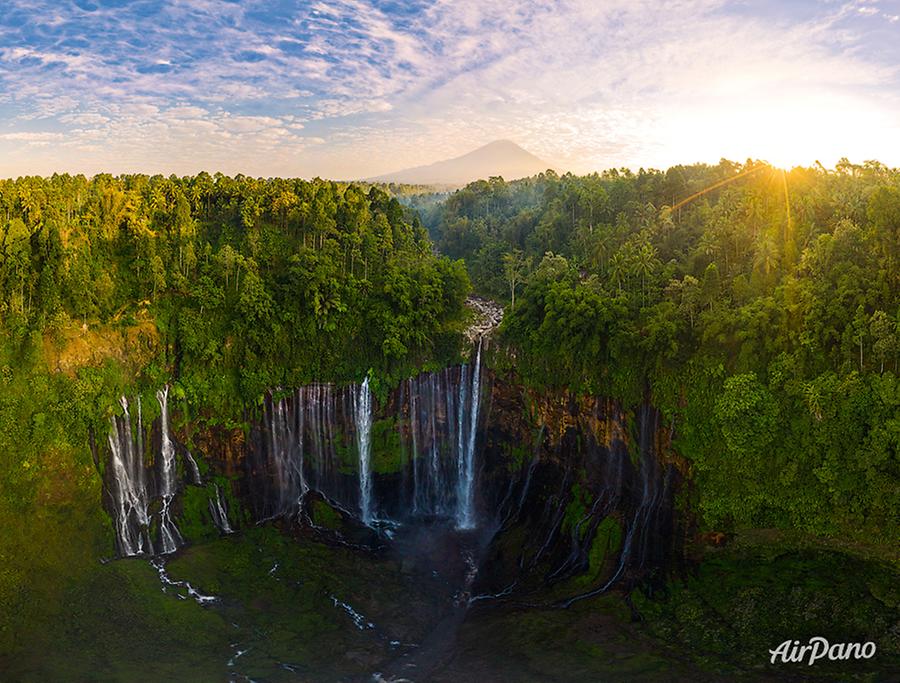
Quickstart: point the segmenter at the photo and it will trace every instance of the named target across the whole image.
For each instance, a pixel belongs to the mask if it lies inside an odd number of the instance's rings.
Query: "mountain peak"
[[[507,181],[538,174],[552,167],[548,164],[510,140],[500,139],[488,143],[461,156],[372,178],[372,181],[430,185],[460,186],[479,179],[485,179],[492,176],[501,176]]]
[[[498,139],[483,145],[480,149],[512,149],[519,150],[524,152],[524,149],[511,140],[507,139]]]

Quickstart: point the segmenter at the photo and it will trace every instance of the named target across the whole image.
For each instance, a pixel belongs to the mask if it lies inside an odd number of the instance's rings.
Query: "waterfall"
[[[302,408],[292,412],[288,409],[286,398],[282,398],[278,402],[273,404],[269,431],[271,454],[275,461],[279,487],[277,508],[281,511],[288,511],[308,490],[303,469],[304,464],[302,431],[303,419],[302,401],[297,400]]]
[[[413,476],[412,507],[412,515],[419,515],[419,472],[418,443],[418,424],[417,415],[418,413],[417,394],[412,391],[413,379],[408,380],[409,412],[409,430],[411,437],[411,452],[410,457]]]
[[[130,556],[146,552],[153,553],[152,545],[148,534],[149,524],[148,498],[147,494],[140,431],[138,437],[138,445],[136,449],[132,433],[128,400],[124,396],[119,400],[125,414],[118,419],[115,415],[111,420],[112,426],[108,439],[110,449],[109,486],[112,503],[117,548],[120,555]]]
[[[115,529],[117,553],[122,556],[173,552],[185,542],[174,521],[173,506],[178,490],[178,479],[176,449],[171,433],[168,406],[168,385],[155,393],[161,412],[159,423],[159,451],[153,455],[152,464],[145,463],[144,454],[144,433],[141,400],[136,398],[136,429],[132,428],[131,405],[124,395],[119,401],[123,415],[111,417],[111,429],[108,437],[109,461],[105,476],[109,495],[108,502]],[[158,544],[151,537],[151,527],[158,530]],[[151,501],[159,501],[158,511],[151,513]],[[195,470],[194,477],[199,479],[199,472]]]
[[[407,381],[408,404],[400,406],[399,423],[407,425],[405,432],[401,429],[401,436],[408,445],[412,460],[407,465],[412,471],[412,491],[408,498],[412,500],[412,508],[404,511],[404,516],[455,519],[460,501],[458,481],[464,474],[459,472],[460,454],[466,447],[465,427],[468,423],[470,392],[468,386],[468,375],[464,366],[433,373],[423,373]]]
[[[292,393],[277,399],[270,394],[266,399],[262,423],[251,430],[248,457],[256,463],[260,476],[254,498],[255,516],[260,520],[297,513],[307,492],[314,490],[325,496],[333,503],[347,509],[356,507],[359,490],[357,477],[353,475],[351,487],[343,456],[356,429],[354,408],[358,400],[358,387],[342,389],[323,382],[300,387]]]
[[[197,463],[195,459],[189,451],[185,451],[185,457],[191,470],[193,485],[202,486],[202,477]]]
[[[471,379],[468,403],[461,400],[459,404],[460,416],[458,420],[459,439],[461,444],[463,429],[462,408],[468,405],[468,431],[465,448],[459,448],[458,459],[458,500],[456,520],[458,529],[471,529],[475,527],[474,508],[475,450],[476,443],[480,397],[480,381],[482,340],[478,341],[475,364]],[[466,387],[466,383],[461,381],[460,388],[461,393]]]
[[[227,509],[222,498],[219,486],[215,483],[215,499],[209,498],[208,503],[209,511],[214,524],[221,534],[232,534],[233,530],[230,525],[227,514]]]
[[[639,463],[636,471],[626,478],[623,474],[630,461],[624,445],[620,445],[619,462],[616,476],[610,478],[606,490],[616,497],[603,510],[603,518],[619,503],[627,488],[631,488],[633,512],[625,526],[625,534],[615,571],[605,582],[592,590],[572,597],[558,604],[567,608],[576,602],[605,592],[630,572],[639,576],[643,574],[649,558],[651,564],[658,566],[663,564],[667,549],[667,540],[671,537],[671,517],[667,510],[671,510],[672,500],[671,480],[674,468],[667,466],[664,471],[659,462],[654,439],[658,430],[659,412],[645,402],[640,408],[639,417],[637,447],[639,451]],[[640,477],[639,487],[634,479]]]
[[[359,462],[359,501],[361,520],[365,525],[370,525],[373,517],[372,508],[371,456],[371,433],[372,415],[371,394],[368,376],[363,382],[354,398],[354,415],[356,426],[356,434]]]
[[[159,519],[160,538],[161,546],[160,551],[164,554],[173,552],[184,542],[171,517],[170,508],[176,492],[176,466],[175,449],[170,436],[169,427],[169,418],[167,400],[169,388],[167,384],[163,389],[156,392],[156,396],[161,408],[161,446],[159,462],[159,493],[162,503]]]
[[[440,394],[435,378],[433,375],[427,385],[429,390],[429,408],[428,412],[431,437],[431,445],[429,453],[428,467],[430,475],[429,480],[432,485],[431,496],[436,508],[442,508],[441,502],[443,493],[441,463],[439,456],[439,446],[437,410]]]
[[[460,369],[460,374],[458,398],[458,407],[456,418],[456,440],[457,444],[456,457],[456,471],[457,475],[456,490],[457,500],[455,517],[457,526],[461,526],[461,509],[465,495],[466,457],[466,448],[468,441],[466,434],[466,425],[465,418],[468,412],[464,408],[469,402],[469,397],[467,377],[467,365],[464,364]]]
[[[304,496],[312,489],[329,503],[370,526],[376,518],[397,523],[419,520],[448,521],[461,530],[476,527],[476,449],[480,402],[482,343],[477,343],[471,363],[420,374],[405,381],[398,401],[386,403],[396,411],[378,418],[395,422],[398,432],[378,432],[377,438],[394,444],[397,465],[376,476],[372,464],[374,411],[370,380],[344,387],[323,383],[309,384],[286,395],[266,397],[262,422],[253,427],[249,436],[250,489],[254,519],[261,520],[299,513]],[[186,482],[200,486],[204,482],[195,458],[174,441],[168,401],[170,387],[166,385],[156,392],[161,417],[154,424],[153,453],[144,455],[145,439],[140,398],[131,406],[125,396],[121,398],[122,413],[112,418],[109,439],[109,464],[106,471],[107,505],[114,522],[118,555],[173,553],[185,542],[175,519],[180,482],[177,457],[181,448]],[[221,489],[208,499],[209,515],[222,534],[232,531]]]
[[[282,398],[267,396],[262,423],[254,427],[250,436],[248,453],[254,478],[254,516],[259,520],[295,514],[305,493],[312,490],[368,526],[376,519],[398,523],[419,520],[448,521],[463,530],[477,526],[476,503],[477,442],[482,364],[482,343],[473,348],[473,362],[433,372],[424,372],[405,380],[394,400],[385,404],[392,412],[375,416],[370,380],[344,387],[324,383],[307,385]],[[398,452],[390,455],[397,466],[376,475],[372,468],[373,447],[386,438]],[[393,420],[398,432],[373,434],[374,419]]]

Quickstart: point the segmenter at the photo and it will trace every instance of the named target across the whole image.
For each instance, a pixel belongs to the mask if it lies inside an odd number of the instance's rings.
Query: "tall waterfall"
[[[479,342],[474,365],[466,364],[434,373],[424,373],[406,381],[402,394],[407,397],[399,412],[400,424],[405,426],[404,438],[410,454],[411,490],[408,495],[407,516],[419,517],[452,518],[459,529],[470,529],[476,526],[475,501],[475,468],[481,377],[481,346]]]
[[[450,428],[455,424],[453,416],[454,410],[453,398],[455,386],[451,370],[438,373],[424,373],[406,381],[405,394],[408,398],[406,404],[399,407],[401,418],[405,418],[410,442],[408,466],[412,473],[412,487],[406,497],[410,515],[416,517],[445,517],[452,514],[454,503],[450,496],[452,492],[450,484],[452,472],[449,459],[440,457],[452,435]]]
[[[111,454],[109,470],[111,480],[109,486],[112,503],[117,549],[120,555],[126,556],[154,552],[149,535],[149,522],[148,499],[143,456],[140,405],[138,401],[138,438],[136,446],[132,433],[131,420],[128,400],[124,396],[119,400],[125,415],[112,418],[112,426],[108,439]]]
[[[457,418],[459,443],[458,454],[457,506],[456,519],[457,527],[461,529],[471,529],[475,526],[474,511],[475,454],[480,396],[480,381],[482,340],[479,339],[477,347],[475,365],[470,382],[461,382],[459,407],[470,406],[468,411],[459,410]],[[461,447],[464,429],[467,429],[465,448]],[[463,395],[468,390],[468,396]]]
[[[371,459],[371,436],[372,414],[371,392],[369,386],[368,376],[363,382],[354,398],[354,413],[356,425],[356,438],[358,451],[359,467],[360,513],[362,522],[367,525],[371,524],[373,518],[372,503]]]
[[[175,450],[169,431],[168,394],[169,388],[167,384],[163,389],[156,392],[156,396],[161,408],[161,445],[159,463],[159,495],[163,504],[159,514],[161,553],[172,553],[184,542],[171,517],[171,505],[176,493],[176,465]]]
[[[168,403],[168,385],[155,393],[160,407],[158,450],[153,453],[151,462],[146,462],[144,449],[145,437],[140,396],[133,402],[136,407],[136,426],[132,424],[131,405],[124,395],[119,402],[124,414],[111,417],[111,429],[108,437],[109,459],[106,474],[109,507],[114,523],[117,553],[122,556],[173,552],[185,542],[174,520],[173,507],[179,488],[176,449],[171,433]]]

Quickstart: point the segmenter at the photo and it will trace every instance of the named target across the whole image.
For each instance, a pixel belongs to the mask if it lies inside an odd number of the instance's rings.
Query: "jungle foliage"
[[[298,386],[313,379],[348,383],[371,373],[383,387],[425,364],[454,362],[458,354],[469,282],[464,265],[436,255],[417,217],[382,189],[329,182],[201,175],[193,177],[59,175],[0,181],[0,529],[0,603],[10,607],[0,619],[0,648],[16,631],[11,620],[19,610],[58,602],[67,585],[93,570],[97,557],[109,552],[109,523],[101,509],[101,483],[88,448],[91,437],[102,451],[119,395],[143,393],[145,418],[155,417],[154,389],[169,381],[180,421],[241,423],[269,388]]]
[[[109,323],[127,324],[149,311],[163,337],[164,364],[192,396],[218,394],[251,398],[276,385],[296,385],[314,378],[341,381],[360,378],[371,368],[387,378],[406,372],[411,364],[454,357],[468,284],[464,266],[436,256],[419,219],[381,189],[328,182],[200,175],[191,178],[99,175],[91,179],[65,175],[0,182],[0,309],[5,337],[20,346],[34,333],[52,338],[74,321],[86,329]]]
[[[713,526],[776,526],[868,538],[897,539],[900,490],[900,383],[897,378],[900,349],[900,173],[873,162],[782,171],[759,162],[723,162],[717,165],[676,166],[665,172],[614,170],[582,177],[548,174],[508,183],[497,177],[471,184],[428,213],[426,220],[442,253],[465,260],[477,291],[509,302],[502,335],[515,352],[516,368],[527,383],[619,398],[633,406],[647,395],[664,410],[674,430],[676,450],[689,461],[703,519]]]

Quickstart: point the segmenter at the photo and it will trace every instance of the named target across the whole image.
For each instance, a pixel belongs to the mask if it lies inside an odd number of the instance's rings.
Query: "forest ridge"
[[[614,170],[582,177],[548,174],[511,183],[496,178],[471,184],[438,205],[421,204],[441,254],[465,260],[477,291],[515,303],[504,319],[504,339],[517,350],[516,368],[528,382],[625,399],[633,406],[647,391],[669,420],[678,452],[689,461],[704,522],[717,526],[780,526],[866,538],[896,538],[896,510],[900,501],[900,384],[897,379],[900,332],[900,173],[875,162],[857,165],[844,161],[831,171],[818,167],[785,171],[757,162],[670,167],[666,172]]]
[[[673,167],[666,172],[614,170],[582,177],[549,173],[509,183],[497,178],[474,183],[449,196],[334,182],[216,176],[31,177],[0,182],[2,321],[4,392],[0,418],[16,513],[38,501],[41,469],[88,462],[83,437],[91,426],[102,431],[117,396],[136,381],[150,386],[173,380],[175,395],[211,420],[236,419],[267,390],[318,380],[352,381],[369,374],[382,389],[421,368],[458,360],[470,287],[509,305],[499,341],[515,352],[515,372],[529,385],[614,397],[631,406],[649,394],[673,430],[676,451],[690,464],[702,524],[722,528],[771,526],[872,539],[890,539],[897,525],[900,386],[897,381],[900,287],[900,173],[876,163],[783,171],[758,162]],[[46,349],[64,345],[72,328],[127,330],[149,319],[159,334],[136,379],[111,360],[104,366],[57,373]]]

